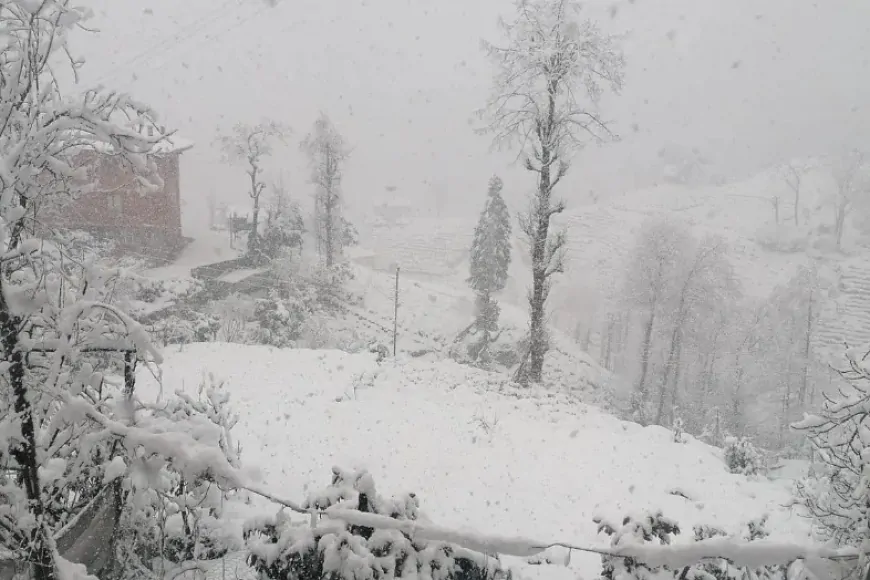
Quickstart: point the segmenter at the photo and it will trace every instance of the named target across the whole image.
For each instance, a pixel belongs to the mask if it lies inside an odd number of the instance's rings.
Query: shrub
[[[749,571],[724,558],[710,558],[692,565],[675,569],[667,566],[652,567],[634,558],[602,555],[602,580],[667,580],[737,580],[745,578],[756,578],[760,580],[773,580],[787,577],[785,566],[765,566]],[[633,544],[638,545],[654,543],[669,545],[680,532],[679,524],[665,517],[660,510],[654,514],[646,514],[638,518],[626,517],[620,527],[609,524],[598,518],[594,520],[598,525],[600,531],[611,537],[611,547],[615,549],[624,548]],[[766,528],[767,515],[748,523],[740,541],[750,542],[765,538],[769,535]],[[699,542],[714,538],[728,537],[722,529],[706,525],[694,526],[693,541]]]
[[[598,533],[603,532],[611,538],[611,547],[617,549],[632,544],[642,544],[657,541],[661,545],[669,545],[674,537],[680,533],[680,528],[676,522],[667,518],[660,511],[654,514],[646,514],[638,518],[630,516],[624,518],[621,527],[606,522],[601,518],[595,518],[594,522],[598,525]],[[603,554],[601,580],[620,580],[636,578],[647,578],[654,574],[670,571],[667,567],[653,568],[631,557],[618,557]]]
[[[166,571],[175,570],[184,563],[218,559],[230,549],[238,549],[238,539],[227,533],[226,511],[233,504],[246,501],[245,493],[224,491],[218,484],[218,480],[208,472],[193,476],[170,463],[151,456],[141,456],[137,449],[131,448],[113,462],[126,469],[118,471],[119,492],[124,500],[115,539],[116,568],[109,577],[125,580],[162,577]],[[196,434],[197,440],[210,443],[216,453],[221,453],[230,465],[237,467],[239,448],[234,444],[231,433],[239,418],[230,408],[229,395],[222,384],[209,375],[204,377],[197,396],[193,397],[180,392],[164,403],[143,408],[138,417],[143,425],[163,426],[171,424]]]
[[[286,514],[280,513],[274,518],[252,523],[245,530],[249,550],[248,563],[264,578],[275,580],[382,580],[404,578],[429,578],[433,580],[486,580],[509,577],[500,567],[497,559],[446,543],[415,540],[399,530],[379,529],[349,525],[338,520],[322,519],[309,523],[294,524]],[[372,478],[367,472],[351,472],[333,467],[332,483],[321,492],[310,495],[303,507],[313,509],[325,509],[338,504],[343,508],[378,514],[399,520],[417,520],[420,500],[412,493],[389,500],[377,496]]]
[[[290,347],[295,345],[302,335],[304,324],[310,313],[309,307],[297,297],[280,298],[279,293],[272,291],[269,298],[257,300],[254,309],[254,318],[260,327],[256,337],[257,342],[278,347]]]
[[[750,439],[745,437],[728,437],[726,440],[726,445],[724,453],[725,462],[729,472],[734,474],[751,475],[756,475],[762,472],[764,468],[764,463],[763,456],[752,443]]]

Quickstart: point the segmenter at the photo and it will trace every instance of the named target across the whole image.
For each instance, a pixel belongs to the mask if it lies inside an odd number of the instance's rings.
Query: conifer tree
[[[481,333],[481,338],[469,353],[474,360],[485,359],[487,347],[493,340],[492,335],[498,328],[499,307],[492,295],[504,289],[507,281],[509,264],[511,259],[510,250],[511,229],[509,212],[501,194],[503,183],[499,177],[493,176],[489,183],[488,197],[475,229],[473,242],[470,252],[470,275],[468,282],[471,288],[477,293],[476,306],[476,317],[473,327],[477,333]]]

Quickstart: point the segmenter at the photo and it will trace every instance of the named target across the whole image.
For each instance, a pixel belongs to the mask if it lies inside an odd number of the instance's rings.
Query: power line
[[[153,47],[143,52],[119,66],[100,78],[99,83],[117,74],[137,61],[146,58],[145,63],[149,62],[148,56],[154,57],[166,52],[170,49],[180,46],[191,40],[199,38],[199,42],[189,45],[189,49],[195,49],[220,38],[229,32],[242,27],[270,9],[276,9],[271,4],[265,3],[260,8],[247,16],[216,32],[213,27],[199,28],[197,32],[183,39],[183,30],[174,35],[176,42],[157,48]],[[230,14],[238,17],[242,11],[226,12],[221,12],[222,8],[239,0],[227,0],[215,14],[200,23],[213,23],[219,21],[224,14]],[[168,60],[163,60],[157,63],[159,68],[164,66]],[[136,79],[132,79],[123,84],[128,85]],[[191,28],[196,22],[184,28]],[[244,6],[241,2],[237,6]],[[188,53],[182,51],[182,55]],[[204,31],[204,35],[199,34]]]
[[[217,21],[220,17],[228,14],[233,15],[233,11],[223,11],[226,7],[232,4],[242,7],[244,5],[237,0],[227,0],[205,19],[199,19],[181,27],[175,34],[165,37],[138,54],[117,65],[98,79],[96,84],[99,84],[115,76],[140,60],[154,54],[158,54],[181,44],[188,40],[195,38],[200,32],[208,32],[208,24]],[[198,30],[186,36],[184,35],[194,27]]]
[[[242,27],[252,20],[258,17],[269,9],[274,9],[270,4],[266,3],[258,10],[251,14],[247,17],[240,20],[230,26],[211,36],[207,34],[198,42],[188,47],[194,49],[210,42],[212,42],[222,37],[229,32]],[[164,60],[157,64],[160,68],[168,62]]]

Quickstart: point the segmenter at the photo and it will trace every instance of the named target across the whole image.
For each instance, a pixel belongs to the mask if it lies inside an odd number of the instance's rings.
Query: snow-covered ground
[[[549,302],[552,325],[569,334],[578,323],[603,325],[607,310],[619,309],[620,288],[637,233],[645,220],[665,216],[683,220],[697,236],[716,235],[727,241],[729,257],[748,297],[765,298],[777,285],[786,283],[801,265],[817,264],[823,276],[835,283],[844,267],[861,275],[870,266],[855,227],[849,227],[842,253],[834,251],[827,233],[833,222],[832,196],[836,189],[829,167],[819,160],[795,161],[808,168],[803,174],[798,225],[794,223],[794,194],[787,184],[783,168],[772,168],[746,180],[722,185],[694,186],[667,183],[585,203],[569,199],[569,209],[554,222],[567,230],[566,274],[556,277]],[[467,252],[477,215],[470,215],[465,219],[438,220],[410,217],[399,223],[370,229],[362,242],[372,253],[359,261],[375,269],[388,270],[398,264],[412,276],[436,278],[445,286],[464,288],[467,275]],[[503,303],[524,310],[530,280],[528,258],[521,236],[517,233],[508,285],[502,295]],[[826,342],[838,350],[844,338],[870,333],[870,324],[857,329],[843,327],[843,320],[861,318],[862,310],[854,308],[843,316],[843,305],[827,324]],[[826,304],[825,309],[834,309],[834,304]]]
[[[197,233],[192,242],[186,246],[179,256],[172,264],[144,271],[148,277],[166,280],[190,277],[190,271],[197,267],[217,262],[228,260],[239,257],[243,248],[241,243],[237,243],[235,248],[230,246],[229,234],[224,231],[204,230]]]
[[[807,543],[808,523],[784,506],[790,498],[791,481],[756,479],[726,473],[720,450],[691,439],[677,444],[668,430],[622,422],[563,393],[541,390],[517,390],[502,377],[444,361],[401,360],[377,365],[369,355],[210,343],[167,349],[163,372],[163,394],[181,389],[193,394],[207,372],[225,381],[241,419],[235,431],[246,465],[259,467],[264,487],[281,496],[301,501],[309,488],[326,485],[332,465],[369,468],[382,494],[416,491],[428,516],[439,525],[585,545],[604,545],[592,520],[597,514],[617,519],[640,510],[660,509],[681,524],[684,537],[691,536],[691,525],[705,523],[736,533],[748,521],[769,512],[772,537]],[[553,578],[594,579],[600,570],[598,556],[574,553],[569,568],[520,564],[527,573]],[[154,399],[160,391],[154,378],[143,370],[138,388],[141,397]]]
[[[474,320],[474,295],[465,284],[451,284],[451,278],[438,283],[413,274],[402,274],[399,281],[398,352],[432,351],[434,358],[445,358],[456,336]],[[567,336],[556,329],[551,329],[551,348],[545,363],[545,381],[549,386],[574,392],[587,402],[605,404],[609,391],[617,386],[609,384],[613,377]],[[349,288],[363,298],[360,306],[349,309],[343,324],[345,332],[351,329],[356,333],[391,346],[395,303],[395,275],[362,267],[356,267]],[[500,324],[503,333],[501,341],[514,346],[525,336],[529,316],[524,310],[505,300],[501,305]]]

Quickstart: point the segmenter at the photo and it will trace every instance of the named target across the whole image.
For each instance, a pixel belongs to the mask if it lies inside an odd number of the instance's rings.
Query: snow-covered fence
[[[780,542],[764,539],[749,542],[719,537],[679,545],[629,544],[616,548],[609,546],[582,546],[560,541],[543,541],[527,538],[482,534],[470,531],[458,531],[417,520],[395,519],[388,516],[346,508],[336,504],[324,509],[308,508],[298,503],[277,497],[255,486],[250,486],[245,489],[293,511],[309,517],[313,528],[319,517],[325,517],[354,526],[383,530],[397,530],[413,539],[448,543],[483,554],[526,558],[541,554],[552,548],[560,548],[618,558],[630,558],[651,568],[667,567],[672,570],[686,569],[707,560],[730,560],[735,566],[749,570],[778,566],[789,568],[797,562],[802,562],[805,570],[814,575],[807,578],[827,578],[829,563],[855,562],[860,556],[855,550],[842,550]]]

